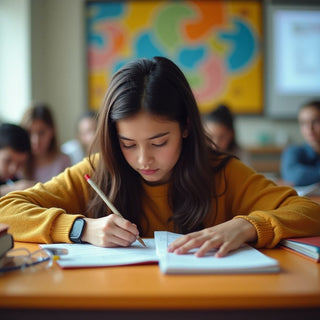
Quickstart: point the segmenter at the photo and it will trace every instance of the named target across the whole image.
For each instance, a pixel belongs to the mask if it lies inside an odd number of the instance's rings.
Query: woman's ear
[[[189,130],[188,129],[184,129],[182,133],[182,138],[186,138],[189,134]]]
[[[186,125],[182,132],[182,138],[186,138],[189,134],[189,130],[190,122],[189,118],[187,118]]]

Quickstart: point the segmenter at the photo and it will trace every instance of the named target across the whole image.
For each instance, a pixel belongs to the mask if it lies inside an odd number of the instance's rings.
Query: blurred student
[[[52,113],[48,105],[44,104],[37,104],[27,109],[22,118],[21,125],[23,127],[29,132],[31,144],[31,156],[27,163],[25,173],[25,177],[39,182],[45,182],[63,171],[67,167],[71,166],[71,161],[69,156],[61,152],[58,146],[57,139],[56,129]]]
[[[93,111],[85,111],[79,118],[77,122],[77,126],[76,130],[77,134],[75,139],[65,142],[61,147],[62,152],[66,153],[71,158],[72,164],[75,164],[82,160],[86,156],[88,156],[90,152],[95,152],[98,150],[93,145],[93,141],[96,133],[97,127],[97,113]]]
[[[210,113],[204,115],[204,124],[207,132],[214,143],[214,147],[221,151],[237,156],[241,161],[250,166],[250,158],[248,153],[243,149],[239,146],[236,140],[236,132],[235,132],[233,115],[227,106],[223,105],[220,105]]]
[[[34,181],[19,179],[19,174],[29,158],[31,150],[30,142],[28,132],[19,126],[8,123],[4,123],[0,125],[0,197],[3,196],[12,191],[21,190],[28,188],[34,185]]]
[[[301,133],[305,141],[304,145],[293,145],[286,148],[282,154],[281,163],[281,174],[284,181],[295,186],[305,186],[320,182],[320,99],[308,102],[301,107],[298,114],[298,120]]]

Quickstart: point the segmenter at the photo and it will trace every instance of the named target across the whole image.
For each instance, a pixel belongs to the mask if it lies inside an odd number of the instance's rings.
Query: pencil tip
[[[144,242],[141,238],[142,237],[139,237],[137,238],[140,243],[146,248],[147,248],[146,244]]]

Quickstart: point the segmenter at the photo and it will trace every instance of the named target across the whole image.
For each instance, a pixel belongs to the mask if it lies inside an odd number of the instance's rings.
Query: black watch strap
[[[81,237],[83,233],[85,226],[85,220],[82,218],[77,218],[74,222],[71,229],[69,234],[69,238],[72,242],[77,243],[84,243],[81,241]]]

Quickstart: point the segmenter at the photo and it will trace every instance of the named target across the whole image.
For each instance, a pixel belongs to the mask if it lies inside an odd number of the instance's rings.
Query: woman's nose
[[[138,161],[142,166],[146,166],[150,164],[152,162],[152,158],[153,158],[151,153],[147,150],[143,148],[139,151]]]

